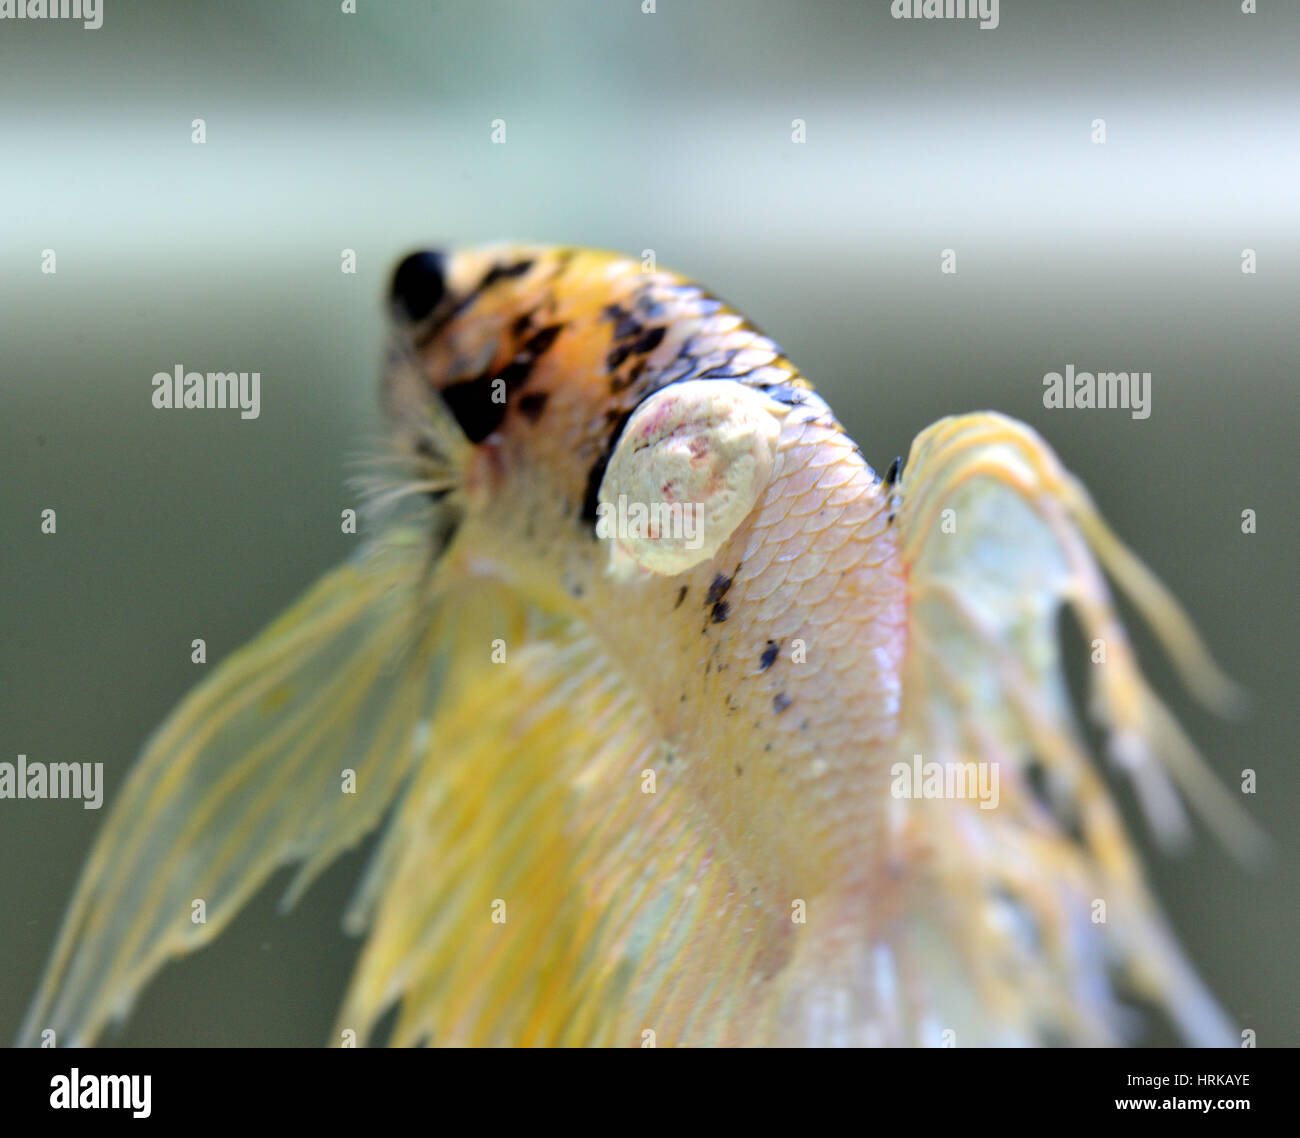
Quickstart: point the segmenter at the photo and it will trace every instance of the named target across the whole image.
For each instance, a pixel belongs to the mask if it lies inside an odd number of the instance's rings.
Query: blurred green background
[[[353,546],[337,519],[356,498],[345,482],[380,432],[375,393],[386,271],[410,247],[518,239],[656,252],[659,263],[695,277],[755,319],[821,389],[875,466],[883,469],[926,424],[949,412],[995,408],[1035,425],[1088,485],[1110,520],[1186,603],[1224,664],[1256,697],[1247,719],[1221,722],[1189,703],[1142,631],[1135,637],[1156,681],[1229,787],[1247,766],[1260,772],[1252,810],[1278,843],[1272,866],[1247,873],[1202,833],[1186,857],[1149,856],[1155,888],[1209,985],[1263,1046],[1297,1042],[1296,654],[1297,306],[1300,265],[1296,49],[1300,7],[1275,2],[1246,17],[1235,2],[1002,2],[996,31],[961,22],[895,22],[886,0],[822,3],[660,1],[648,16],[638,0],[360,1],[351,16],[335,0],[105,1],[101,30],[58,21],[0,23],[0,747],[4,760],[103,761],[111,797],[146,735],[200,674],[188,657],[196,636],[219,661]],[[145,993],[118,1043],[322,1044],[358,950],[337,921],[364,862],[364,849],[335,866],[286,920],[273,911],[287,878],[278,878],[214,946],[168,969]],[[0,1040],[11,1038],[37,982],[85,853],[105,816],[70,802],[0,802]],[[262,372],[261,418],[154,411],[150,378],[176,366]],[[1153,372],[1152,415],[1043,409],[1041,378],[1066,366]],[[43,508],[58,510],[58,536],[39,534]],[[956,250],[958,274],[939,273],[941,250]],[[1240,272],[1242,249],[1257,250],[1258,275]],[[1258,534],[1240,533],[1244,508],[1258,511]],[[340,273],[342,249],[357,250],[357,274]],[[57,275],[40,272],[42,249],[57,251]],[[206,145],[189,141],[195,117],[206,119]],[[1089,141],[1094,118],[1106,119],[1106,144]],[[506,120],[507,144],[490,143],[495,118]],[[807,143],[791,143],[794,118],[806,121]]]

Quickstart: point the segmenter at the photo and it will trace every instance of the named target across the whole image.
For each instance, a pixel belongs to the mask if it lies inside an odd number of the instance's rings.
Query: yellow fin
[[[305,860],[311,873],[371,830],[396,793],[416,754],[411,740],[434,700],[436,613],[418,591],[428,556],[427,542],[412,532],[395,531],[361,555],[326,575],[300,600],[188,695],[152,737],[116,800],[79,883],[45,976],[19,1037],[28,1044],[52,1027],[61,1046],[91,1043],[111,1018],[123,1016],[141,987],[171,957],[186,953],[215,938],[238,909],[280,864]],[[200,899],[206,907],[205,923],[192,922],[192,904]],[[355,771],[355,793],[343,793],[344,769]]]
[[[765,940],[753,933],[761,915],[740,895],[721,850],[714,849],[675,772],[684,760],[667,756],[645,711],[589,638],[572,627],[555,629],[511,652],[506,663],[457,682],[443,695],[430,753],[405,796],[368,888],[374,907],[370,934],[337,1025],[365,1041],[388,1006],[401,1004],[390,1042],[395,1045],[642,1045],[651,1031],[657,1046],[733,1040],[746,1010]],[[790,923],[773,913],[769,925],[778,940]]]
[[[1079,736],[1061,665],[1055,617],[1064,603],[1075,611],[1087,642],[1105,653],[1093,663],[1093,716],[1109,733],[1111,753],[1129,772],[1158,831],[1175,838],[1185,823],[1170,774],[1204,812],[1210,824],[1239,851],[1258,842],[1255,824],[1217,785],[1177,723],[1146,684],[1093,554],[1097,554],[1138,603],[1198,696],[1222,708],[1233,692],[1170,594],[1107,530],[1082,488],[1062,467],[1046,443],[1024,424],[990,413],[942,419],[916,438],[898,492],[897,515],[909,585],[909,648],[904,677],[905,750],[941,764],[989,763],[1000,775],[1000,800],[993,810],[966,799],[910,802],[895,823],[899,837],[926,850],[917,896],[931,889],[948,899],[949,943],[966,945],[967,967],[981,991],[991,1032],[1006,1039],[1058,1038],[1074,1042],[1119,1042],[1106,969],[1116,963],[1136,990],[1166,1008],[1193,1042],[1230,1041],[1230,1026],[1178,952],[1147,892],[1115,808]]]

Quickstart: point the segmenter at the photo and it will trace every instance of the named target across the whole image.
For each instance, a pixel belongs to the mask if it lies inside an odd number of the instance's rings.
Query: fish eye
[[[435,250],[425,250],[410,254],[401,261],[394,272],[390,292],[391,301],[412,322],[422,321],[430,315],[444,297],[446,290],[444,273],[445,263],[443,256]]]

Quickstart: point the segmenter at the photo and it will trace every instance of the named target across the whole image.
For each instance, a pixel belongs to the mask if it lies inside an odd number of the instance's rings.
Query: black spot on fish
[[[680,588],[676,602],[674,606],[674,611],[679,608],[680,608],[686,597],[688,592],[689,586],[684,585]]]
[[[792,698],[782,691],[773,696],[772,700],[774,711],[779,714],[785,711],[793,702]]]
[[[530,337],[524,344],[513,360],[498,372],[492,374],[492,378],[499,378],[504,381],[508,390],[515,390],[526,383],[538,359],[551,346],[559,332],[563,330],[563,324],[554,324],[541,329]]]
[[[644,355],[654,350],[664,338],[667,329],[660,326],[641,332],[641,325],[630,319],[620,323],[615,330],[615,339],[622,339],[608,353],[606,361],[607,370],[614,371],[631,355]],[[633,335],[637,335],[637,339],[628,339]]]
[[[551,346],[558,335],[563,329],[565,325],[556,323],[541,328],[528,339],[523,346],[523,353],[529,356],[534,361],[546,352]]]
[[[743,769],[741,765],[737,762],[733,766],[734,771],[737,777],[743,777]]]
[[[533,361],[525,357],[517,357],[498,371],[485,378],[501,379],[509,392],[525,385],[532,371]]]
[[[765,671],[769,669],[775,661],[778,654],[780,646],[778,642],[769,639],[760,657],[760,671]]]
[[[897,481],[901,468],[901,456],[896,456],[887,471],[884,481],[886,485],[891,486]]]
[[[716,605],[728,592],[732,584],[733,578],[718,574],[713,579],[709,586],[704,603],[706,607]]]
[[[635,354],[646,354],[653,351],[664,338],[666,331],[665,327],[659,326],[645,331],[633,345],[631,350]]]
[[[534,260],[525,260],[506,266],[494,265],[485,275],[480,284],[478,291],[485,290],[500,280],[516,278],[525,274],[532,268]]]
[[[723,623],[728,619],[730,608],[729,603],[724,600],[720,600],[712,607],[711,614],[712,623]]]
[[[522,396],[519,401],[519,407],[522,414],[531,422],[536,423],[544,411],[548,398],[548,394],[544,392],[532,392]]]
[[[442,399],[470,442],[476,444],[481,442],[501,426],[505,413],[507,403],[493,399],[495,390],[492,378],[485,375],[471,380],[452,384],[442,390]]]
[[[617,346],[611,350],[606,359],[606,367],[608,371],[613,371],[618,368],[631,353],[631,344],[624,343]]]

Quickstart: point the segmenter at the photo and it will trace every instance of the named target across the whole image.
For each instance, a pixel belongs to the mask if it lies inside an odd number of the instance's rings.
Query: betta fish
[[[394,271],[381,393],[395,470],[356,553],[193,690],[155,733],[116,799],[75,893],[21,1040],[93,1043],[167,961],[211,941],[278,868],[295,865],[287,908],[337,855],[382,829],[344,926],[365,939],[330,1042],[512,1046],[629,1045],[1099,1045],[1131,1043],[1134,1004],[1167,1017],[1190,1044],[1232,1043],[1233,1027],[1186,959],[1155,903],[1070,693],[1059,621],[1067,609],[1084,635],[1087,713],[1106,756],[1130,776],[1158,833],[1177,834],[1187,800],[1233,845],[1253,841],[1249,820],[1208,773],[1187,735],[1144,679],[1111,596],[1107,575],[1149,624],[1195,696],[1219,709],[1235,695],[1173,597],[1107,527],[1085,491],[1033,429],[995,412],[942,418],[880,475],[780,349],[737,312],[687,279],[611,253],[513,245],[408,256]]]

